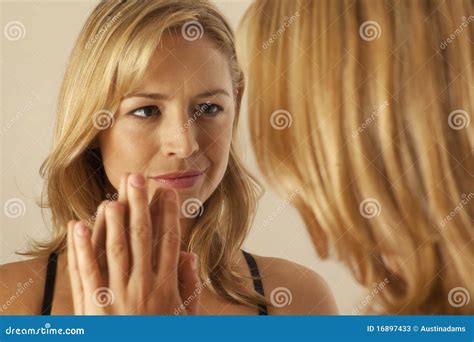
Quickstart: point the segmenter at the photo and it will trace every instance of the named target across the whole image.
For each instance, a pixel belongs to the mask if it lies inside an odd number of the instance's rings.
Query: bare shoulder
[[[333,315],[338,314],[338,311],[334,296],[327,283],[320,275],[308,268],[293,262],[284,259],[254,255],[257,264],[262,278],[265,295],[272,305],[268,307],[269,314],[274,315]]]
[[[31,259],[0,265],[0,315],[38,315],[41,311],[41,305],[47,262],[47,257],[37,257]]]

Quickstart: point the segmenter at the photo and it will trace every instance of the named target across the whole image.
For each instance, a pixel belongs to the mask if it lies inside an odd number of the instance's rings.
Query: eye
[[[153,105],[148,105],[150,106],[146,106],[138,108],[130,112],[129,114],[136,117],[143,118],[148,118],[154,116],[152,115],[157,115],[161,114],[160,110],[157,106]]]
[[[210,116],[215,116],[219,114],[219,113],[223,111],[223,109],[221,106],[207,102],[208,103],[205,103],[199,104],[194,107],[194,112],[195,116],[199,116],[203,115]]]

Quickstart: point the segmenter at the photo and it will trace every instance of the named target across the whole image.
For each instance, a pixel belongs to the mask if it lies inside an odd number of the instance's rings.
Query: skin
[[[189,42],[179,37],[168,36],[163,39],[162,48],[158,48],[141,87],[133,93],[158,93],[166,95],[167,99],[131,98],[123,99],[112,126],[99,134],[99,142],[107,175],[109,192],[118,192],[120,198],[113,203],[102,203],[91,235],[73,220],[68,227],[68,252],[59,255],[52,314],[107,314],[130,313],[127,308],[136,308],[133,314],[169,314],[187,298],[198,281],[195,276],[193,255],[182,252],[193,222],[182,215],[180,208],[185,199],[196,198],[203,202],[212,194],[223,177],[227,166],[235,109],[230,72],[226,58],[205,37],[198,42]],[[262,278],[265,294],[270,303],[273,289],[285,286],[291,293],[292,303],[279,307],[268,306],[270,315],[313,314],[338,314],[332,293],[323,279],[311,270],[283,259],[255,256]],[[39,257],[27,260],[0,266],[0,314],[40,314],[47,257]],[[204,287],[200,295],[180,314],[241,315],[253,315],[258,313],[257,309],[228,302]],[[148,177],[190,168],[204,170],[206,174],[191,188],[171,190],[176,198],[170,202],[165,200],[164,191],[159,183]],[[114,293],[115,301],[113,305],[100,309],[89,301],[95,288],[107,285]],[[223,110],[216,115],[217,107],[210,106],[210,113],[204,113],[194,122],[182,131],[197,104],[214,103]],[[249,268],[240,253],[232,261],[238,271],[250,277]],[[9,300],[15,292],[18,283],[23,283],[30,278],[33,282],[24,293],[13,301]],[[160,113],[157,117],[141,119],[129,114],[133,111],[135,116],[147,113]],[[253,290],[252,279],[247,279],[242,289]],[[144,185],[133,186],[132,179],[143,177]],[[197,95],[221,88],[220,94],[202,96]],[[160,112],[153,108],[135,111],[142,106],[157,106]],[[164,303],[161,298],[172,298]]]
[[[139,174],[125,175],[121,179],[119,200],[105,203],[99,212],[93,229],[96,239],[91,238],[90,231],[83,222],[70,221],[68,228],[68,243],[67,254],[75,314],[90,314],[94,315],[107,314],[151,314],[170,315],[176,312],[183,314],[197,314],[199,297],[183,307],[185,300],[193,295],[194,289],[201,286],[196,273],[196,255],[180,252],[179,211],[177,193],[172,189],[159,192],[159,201],[156,195],[149,206],[145,178]],[[113,299],[109,305],[103,305],[107,300],[100,302],[101,296],[95,293],[103,293]],[[105,256],[104,261],[100,264],[100,256]],[[96,291],[106,286],[106,290]]]
[[[177,36],[165,35],[161,46],[153,57],[151,65],[141,86],[123,99],[115,116],[113,126],[101,132],[99,139],[105,170],[113,191],[118,188],[120,177],[125,172],[138,171],[143,173],[147,180],[149,198],[162,185],[149,177],[179,171],[194,169],[204,172],[204,176],[192,187],[178,190],[180,204],[189,198],[196,198],[202,203],[209,198],[223,178],[227,166],[232,136],[232,128],[235,116],[235,103],[229,66],[225,57],[206,39],[199,42],[190,42]],[[193,219],[182,216],[180,221],[183,240],[187,238]],[[160,94],[164,99],[149,98],[133,94]],[[196,106],[206,109],[199,112],[195,110]],[[216,93],[212,96],[204,95],[207,93]],[[149,114],[149,118],[142,117]]]

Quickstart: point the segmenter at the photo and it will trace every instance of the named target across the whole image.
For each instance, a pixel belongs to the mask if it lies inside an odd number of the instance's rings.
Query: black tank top
[[[54,290],[56,274],[58,254],[54,253],[49,255],[47,267],[45,283],[43,300],[42,307],[42,315],[50,315],[51,311],[54,294]],[[254,258],[251,254],[247,252],[242,250],[244,256],[250,270],[251,275],[253,279],[253,283],[255,291],[261,295],[264,296],[263,284],[260,275],[256,262]],[[259,315],[268,315],[267,307],[263,304],[259,304]]]

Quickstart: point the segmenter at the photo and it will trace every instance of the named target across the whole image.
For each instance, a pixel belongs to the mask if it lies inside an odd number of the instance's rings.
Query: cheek
[[[206,157],[209,159],[212,165],[212,177],[214,182],[220,182],[224,174],[227,167],[229,156],[232,137],[232,121],[213,129],[213,132],[208,131],[203,134],[203,141],[200,145],[200,149],[205,152]]]
[[[149,136],[134,130],[126,129],[120,125],[116,125],[103,132],[100,140],[100,146],[105,172],[111,184],[117,188],[122,174],[126,172],[132,172],[137,171],[143,168],[153,155],[153,145],[144,140]]]

